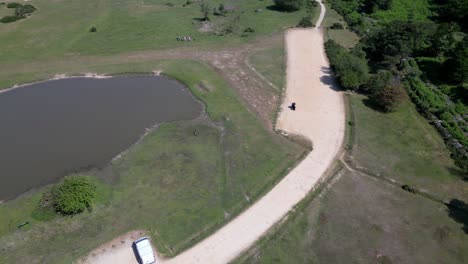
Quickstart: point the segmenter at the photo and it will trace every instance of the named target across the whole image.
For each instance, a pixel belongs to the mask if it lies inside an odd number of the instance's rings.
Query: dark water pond
[[[86,167],[99,167],[105,165],[114,157],[137,141],[146,130],[158,122],[195,119],[200,113],[203,107],[182,84],[164,77],[138,75],[134,76],[121,76],[103,79],[73,78],[43,82],[8,91],[0,94],[0,200],[9,199],[34,187],[53,182],[75,169]]]

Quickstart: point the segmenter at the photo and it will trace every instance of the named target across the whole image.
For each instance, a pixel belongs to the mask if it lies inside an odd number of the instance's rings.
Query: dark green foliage
[[[29,4],[23,6],[22,5],[18,6],[15,10],[15,15],[18,16],[25,16],[27,14],[33,13],[36,9],[35,7]]]
[[[456,42],[454,36],[454,32],[458,31],[458,27],[453,23],[444,23],[439,25],[438,23],[437,28],[432,36],[430,36],[430,46],[428,49],[430,55],[438,57],[439,56],[443,56],[455,48]]]
[[[23,5],[16,3],[10,3],[6,6],[9,8],[15,8],[15,11],[13,16],[6,16],[1,19],[0,20],[1,23],[9,23],[17,21],[24,18],[29,14],[34,12],[36,9],[35,7],[29,4]]]
[[[276,7],[280,10],[286,11],[289,12],[299,10],[304,4],[304,0],[273,0],[274,3]]]
[[[312,20],[311,16],[305,16],[307,17],[303,17],[299,22],[297,26],[297,27],[301,27],[305,28],[309,27],[313,27],[314,25],[311,20]]]
[[[366,84],[361,89],[364,93],[369,94],[374,90],[382,89],[384,87],[394,78],[393,74],[389,71],[385,70],[382,70],[371,76]]]
[[[332,0],[331,3],[332,8],[342,15],[349,26],[354,27],[362,22],[362,17],[360,13],[361,1],[359,0]]]
[[[462,84],[468,82],[468,37],[465,37],[462,41],[457,44],[453,50],[449,54],[450,57],[444,64],[454,84]]]
[[[361,10],[366,12],[367,13],[372,13],[379,9],[384,10],[388,10],[392,7],[393,1],[394,0],[364,0],[363,2],[362,0],[362,5]]]
[[[5,16],[0,19],[1,24],[2,23],[9,23],[14,22],[18,20],[23,19],[23,17],[13,16]]]
[[[16,8],[23,5],[20,5],[22,4],[16,3],[12,2],[14,3],[9,3],[7,4],[7,8]]]
[[[362,53],[358,50],[350,52],[345,48],[341,46],[332,40],[328,40],[325,44],[326,51],[331,65],[342,87],[346,89],[351,89],[355,90],[367,82],[369,69],[365,58],[361,57]]]
[[[385,112],[391,112],[397,110],[399,104],[403,101],[405,97],[405,93],[402,85],[400,81],[395,78],[391,77],[391,79],[386,81],[386,85],[379,87],[373,87],[370,94],[370,98],[379,108]]]
[[[313,10],[318,7],[319,4],[315,1],[312,1],[306,0],[304,3],[306,11],[308,12],[306,13],[312,14]]]
[[[71,215],[80,213],[89,208],[91,208],[93,200],[96,196],[96,186],[90,177],[84,176],[67,176],[63,182],[53,187],[50,192],[45,193],[41,201],[42,207],[51,205],[56,212],[67,215]]]
[[[468,12],[468,1],[464,0],[434,0],[435,4],[433,8],[436,13],[437,17],[436,18],[441,21],[446,22],[453,22],[457,23],[465,32],[468,30],[468,20],[467,16]]]
[[[91,27],[90,30],[90,32],[97,32],[97,28],[95,27]]]
[[[384,25],[381,29],[373,31],[368,37],[366,37],[363,41],[365,45],[365,49],[369,59],[379,65],[385,67],[391,67],[399,63],[404,59],[424,51],[428,48],[430,40],[429,37],[434,33],[435,27],[434,23],[414,21],[402,21],[396,20]]]

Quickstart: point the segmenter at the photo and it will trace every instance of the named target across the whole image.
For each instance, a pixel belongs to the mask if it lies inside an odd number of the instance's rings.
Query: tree
[[[371,92],[370,99],[377,105],[385,112],[391,112],[396,110],[401,102],[405,99],[405,93],[402,85],[400,81],[395,78],[391,79],[385,86],[381,87],[375,87]]]
[[[433,0],[436,4],[434,8],[436,12],[438,20],[445,22],[457,22],[462,29],[465,33],[468,29],[468,18],[466,17],[468,13],[468,2],[465,0]]]
[[[50,192],[44,194],[43,198],[49,202],[41,202],[44,204],[51,204],[55,211],[67,215],[71,215],[83,212],[85,209],[90,208],[96,195],[96,186],[89,176],[67,176],[63,182],[53,187]]]
[[[302,18],[299,22],[297,26],[300,27],[306,28],[309,27],[313,27],[314,25],[311,20],[313,18],[310,16],[306,16]]]
[[[278,9],[289,12],[298,10],[303,6],[304,2],[304,0],[273,0],[274,4],[276,5]]]
[[[346,89],[351,89],[355,90],[367,82],[369,70],[366,59],[364,58],[364,54],[359,47],[351,52],[350,52],[345,48],[341,46],[332,40],[328,40],[325,44],[325,48],[331,65],[334,70],[337,77],[342,87]]]
[[[356,90],[362,85],[365,84],[368,78],[368,74],[369,70],[366,60],[353,55],[349,53],[345,53],[345,55],[341,58],[339,62],[336,66],[336,71],[341,85],[345,88]]]
[[[205,21],[209,21],[210,19],[209,20],[210,7],[208,3],[207,3],[203,0],[201,3],[201,10],[203,18],[201,18]]]
[[[459,42],[450,53],[450,57],[444,64],[445,67],[450,76],[453,83],[462,84],[468,82],[468,37],[464,37],[463,41]]]
[[[386,24],[381,28],[372,33],[363,40],[365,46],[365,50],[370,60],[385,67],[392,67],[410,56],[425,52],[430,45],[431,36],[435,31],[435,24],[430,22],[412,21],[402,21],[396,20]]]
[[[373,93],[373,91],[382,89],[393,79],[393,75],[390,71],[384,70],[380,70],[375,74],[370,77],[367,83],[363,86],[362,90],[366,93],[371,94]]]

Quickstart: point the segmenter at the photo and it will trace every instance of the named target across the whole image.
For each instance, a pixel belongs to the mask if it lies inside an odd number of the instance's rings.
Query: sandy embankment
[[[268,193],[253,205],[215,233],[181,254],[172,259],[159,261],[159,263],[208,263],[212,264],[229,262],[251,246],[271,228],[275,223],[279,221],[298,203],[311,191],[337,157],[343,143],[345,127],[345,111],[342,93],[336,90],[333,79],[329,74],[329,67],[324,50],[323,35],[320,28],[312,29],[294,29],[289,31],[286,36],[288,57],[287,74],[287,87],[283,105],[278,121],[277,128],[287,133],[301,135],[311,140],[314,147],[313,151],[295,168]],[[119,259],[130,259],[133,253],[130,247],[121,247],[120,251],[97,258],[89,263],[120,263]],[[297,102],[297,111],[291,111],[287,106],[292,102]],[[322,4],[322,11],[317,26],[321,24],[325,11]],[[133,257],[133,262],[126,263],[137,263]]]

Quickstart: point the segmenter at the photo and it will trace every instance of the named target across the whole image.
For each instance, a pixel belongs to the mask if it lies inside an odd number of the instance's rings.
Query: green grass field
[[[419,115],[412,103],[407,100],[396,112],[386,114],[372,110],[366,106],[366,97],[355,95],[350,98],[355,117],[355,131],[356,139],[354,149],[352,154],[358,165],[366,167],[373,172],[428,191],[446,199],[457,198],[464,200],[468,200],[468,185],[462,181],[460,177],[453,172],[457,170],[441,137],[436,130],[423,117]]]
[[[275,44],[275,46],[254,53],[248,58],[249,62],[257,71],[274,85],[276,89],[281,90],[285,85],[285,79],[286,77],[285,73],[286,61],[284,48],[284,42],[280,42]]]
[[[259,36],[270,34],[281,30],[286,27],[295,26],[303,15],[304,11],[285,13],[269,9],[273,1],[229,0],[224,1],[216,0],[207,0],[211,8],[218,7],[219,3],[223,3],[228,8],[233,10],[224,17],[211,16],[209,28],[212,32],[202,32],[200,19],[201,15],[200,6],[195,0],[192,4],[182,7],[186,0],[95,0],[73,1],[69,0],[53,1],[33,0],[29,2],[39,9],[30,17],[15,23],[5,24],[0,24],[0,60],[5,64],[27,62],[33,60],[44,60],[60,57],[70,57],[82,55],[92,55],[113,54],[134,51],[182,47],[187,46],[201,48],[212,48],[226,45],[233,46]],[[222,31],[231,25],[233,33],[222,36],[215,36],[214,32]],[[177,36],[190,36],[196,40],[190,43],[176,41]],[[252,27],[256,31],[246,37],[240,37],[243,30],[248,27]],[[88,30],[94,25],[98,32],[92,33]]]
[[[194,121],[163,124],[144,138],[141,143],[133,147],[120,159],[115,161],[106,169],[91,173],[104,180],[103,190],[112,190],[89,212],[73,217],[56,217],[50,220],[37,220],[40,215],[35,208],[41,195],[37,191],[0,205],[0,263],[18,262],[69,263],[103,243],[130,230],[141,229],[149,230],[158,249],[165,255],[172,255],[200,240],[251,203],[262,193],[268,190],[303,153],[303,149],[266,130],[242,105],[233,90],[213,71],[198,62],[170,60],[129,65],[117,65],[97,66],[94,70],[104,73],[120,72],[130,68],[140,71],[149,71],[156,68],[184,82],[197,97],[205,103],[209,118]],[[30,220],[29,228],[18,230],[16,225]],[[201,81],[210,91],[199,89]],[[193,135],[194,128],[198,131],[198,136]]]
[[[325,3],[327,10],[326,15],[321,26],[325,28],[324,32],[325,40],[332,39],[342,46],[349,48],[353,47],[357,44],[359,40],[359,36],[355,33],[347,29],[347,24],[344,20],[342,16],[338,14],[335,10],[331,9],[329,4]],[[346,29],[333,29],[329,28],[335,23],[339,23],[343,25]]]
[[[371,264],[422,263],[466,263],[468,256],[466,249],[468,238],[461,225],[448,216],[447,207],[421,197],[409,193],[375,179],[345,171],[339,180],[330,186],[328,190],[313,201],[287,224],[266,241],[237,263],[367,263]]]

